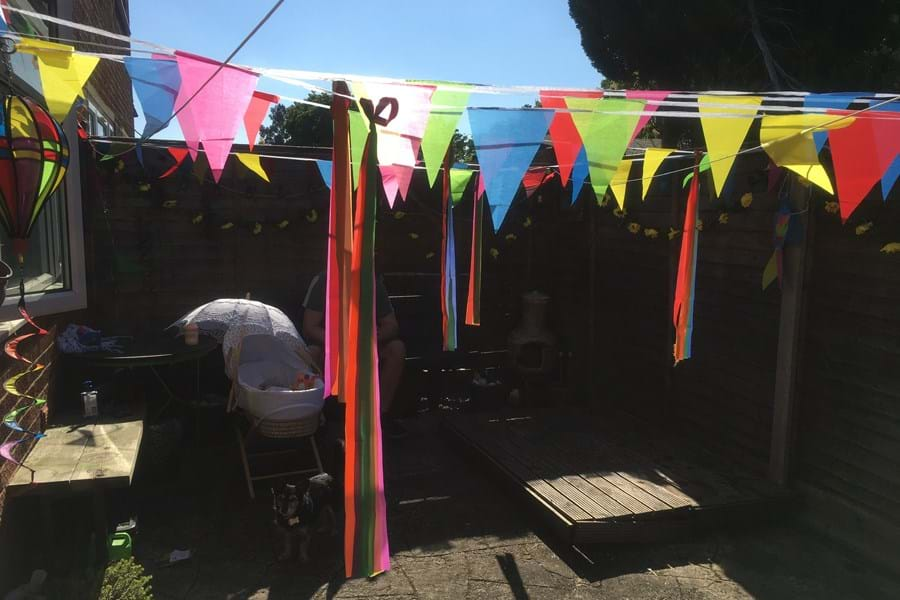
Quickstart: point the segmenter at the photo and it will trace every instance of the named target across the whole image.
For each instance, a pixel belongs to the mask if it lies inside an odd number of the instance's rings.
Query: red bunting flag
[[[835,174],[841,218],[844,223],[881,178],[883,171],[880,164],[879,155],[874,127],[880,127],[880,122],[871,118],[857,117],[851,125],[843,128],[830,130],[828,134]],[[847,111],[828,111],[829,114],[842,115],[851,114]]]
[[[244,124],[250,150],[252,151],[262,123],[265,118],[271,104],[278,104],[281,98],[276,95],[255,91],[252,96],[246,112],[244,116]]]
[[[188,148],[177,148],[171,147],[167,150],[175,160],[175,164],[162,174],[159,179],[165,178],[173,174],[182,164],[189,153]]]
[[[571,116],[567,109],[565,97],[596,98],[603,98],[603,91],[541,90],[539,95],[543,108],[558,109],[551,123],[549,131],[555,154],[558,162],[562,185],[566,186],[582,145],[582,140]]]

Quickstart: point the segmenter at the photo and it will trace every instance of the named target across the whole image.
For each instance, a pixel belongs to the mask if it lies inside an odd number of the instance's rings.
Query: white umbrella
[[[192,323],[197,325],[200,331],[222,343],[228,331],[235,327],[242,327],[246,332],[265,333],[275,336],[294,349],[306,349],[305,343],[291,320],[278,308],[255,301],[243,299],[217,299],[191,311],[173,323],[170,327],[177,327],[182,330],[186,324]]]

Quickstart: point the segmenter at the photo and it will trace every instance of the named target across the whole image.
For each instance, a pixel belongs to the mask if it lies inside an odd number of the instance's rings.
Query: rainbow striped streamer
[[[482,258],[483,242],[483,216],[484,212],[483,189],[483,181],[478,174],[474,174],[477,179],[476,190],[473,202],[471,254],[470,263],[469,282],[466,311],[466,325],[479,326],[481,321],[480,313],[481,301]]]
[[[696,275],[698,232],[697,228],[698,212],[698,202],[699,168],[695,165],[687,202],[673,310],[673,320],[675,328],[674,360],[676,364],[691,357],[691,340],[692,336]]]
[[[381,99],[377,113],[366,99],[360,103],[369,116],[369,136],[364,152],[357,193],[353,234],[349,313],[348,343],[340,353],[348,359],[341,362],[341,390],[346,402],[345,435],[345,569],[347,577],[373,576],[390,569],[383,476],[375,300],[374,247],[379,181],[376,124],[386,125],[385,120],[374,117],[386,103],[397,103],[392,99]]]
[[[442,196],[443,217],[442,230],[442,258],[441,297],[443,340],[443,351],[455,351],[457,347],[456,300],[456,260],[453,218],[453,204],[451,196],[450,175],[449,163],[445,163]]]

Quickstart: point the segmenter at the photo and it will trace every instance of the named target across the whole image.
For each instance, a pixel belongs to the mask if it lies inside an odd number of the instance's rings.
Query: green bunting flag
[[[440,169],[446,152],[451,143],[452,139],[460,118],[467,105],[470,93],[466,90],[459,89],[461,85],[454,85],[455,89],[443,89],[439,87],[434,93],[431,100],[433,107],[429,115],[421,145],[421,149],[426,168],[429,184],[433,186]]]
[[[644,106],[642,101],[613,98],[594,99],[568,97],[566,101],[583,142],[588,159],[591,184],[599,201],[605,194],[609,185],[617,171],[639,119]]]
[[[450,192],[453,204],[459,204],[468,185],[474,173],[475,172],[468,169],[458,168],[450,168]]]

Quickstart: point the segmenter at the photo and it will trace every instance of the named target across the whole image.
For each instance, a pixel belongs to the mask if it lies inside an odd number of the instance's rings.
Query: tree
[[[840,0],[799,0],[790,4],[777,0],[681,0],[675,3],[652,0],[569,0],[570,13],[580,31],[584,50],[596,68],[607,78],[621,83],[626,87],[653,87],[665,89],[731,89],[761,91],[776,88],[815,91],[869,90],[875,91],[900,89],[900,7],[897,2],[874,0],[851,2]]]

